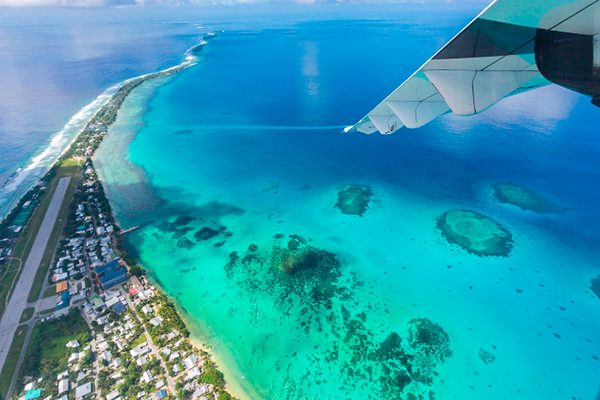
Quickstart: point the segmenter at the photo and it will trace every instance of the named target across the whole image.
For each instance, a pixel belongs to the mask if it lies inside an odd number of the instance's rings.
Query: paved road
[[[64,197],[70,180],[70,177],[60,179],[43,221],[37,234],[36,238],[8,305],[0,323],[0,372],[4,365],[14,334],[18,326],[22,313],[27,305],[27,298],[31,289],[35,276],[40,264],[54,226]]]

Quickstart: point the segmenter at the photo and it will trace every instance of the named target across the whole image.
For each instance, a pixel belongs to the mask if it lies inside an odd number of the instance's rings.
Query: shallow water
[[[600,175],[594,108],[587,99],[554,86],[506,99],[477,117],[465,118],[448,115],[418,130],[402,130],[391,136],[348,134],[327,127],[353,124],[452,36],[471,15],[456,13],[407,11],[400,16],[368,21],[358,10],[342,21],[282,23],[227,31],[211,44],[202,62],[176,76],[144,85],[128,98],[95,160],[122,227],[145,226],[128,235],[130,249],[193,321],[194,337],[211,347],[220,363],[226,366],[226,379],[239,397],[264,399],[383,398],[434,393],[439,398],[532,399],[594,398],[600,384],[600,299],[589,290],[590,280],[599,275],[597,226]],[[479,257],[447,242],[436,228],[436,218],[451,209],[468,209],[488,216],[511,232],[515,243],[508,257]],[[494,201],[490,189],[495,182],[520,183],[570,209],[562,215],[540,215]],[[336,206],[339,191],[348,184],[368,185],[374,193],[364,216],[342,214]],[[308,256],[313,262],[295,270],[285,260]],[[286,252],[304,239],[303,253]],[[433,322],[423,331],[416,330],[423,318]]]

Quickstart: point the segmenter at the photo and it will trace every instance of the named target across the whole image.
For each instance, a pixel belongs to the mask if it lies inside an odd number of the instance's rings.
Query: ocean
[[[344,6],[251,8],[216,12],[175,10],[163,17],[220,32],[203,50],[196,65],[176,75],[144,83],[128,97],[94,160],[121,227],[143,226],[126,236],[127,248],[149,272],[149,277],[175,300],[190,325],[193,338],[212,351],[232,392],[241,399],[596,399],[600,388],[600,299],[589,287],[599,274],[600,166],[597,112],[588,99],[554,85],[505,99],[476,117],[446,115],[417,130],[403,129],[389,136],[341,133],[342,128],[358,121],[476,15],[480,10],[453,5]],[[437,219],[452,209],[474,211],[498,222],[512,235],[512,248],[507,256],[477,256],[448,241],[439,228]],[[540,214],[497,201],[492,192],[497,183],[519,184],[563,206],[564,214]],[[367,189],[369,203],[360,215],[343,214],[339,194],[355,185]],[[190,37],[179,49],[189,48]]]

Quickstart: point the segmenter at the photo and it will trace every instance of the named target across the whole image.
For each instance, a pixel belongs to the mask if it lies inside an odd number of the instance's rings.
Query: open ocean
[[[591,280],[600,275],[600,167],[599,110],[586,98],[554,85],[512,97],[473,117],[444,116],[417,130],[403,129],[390,136],[341,133],[342,127],[355,123],[469,22],[484,6],[461,10],[454,6],[401,6],[397,5],[233,10],[206,15],[202,9],[170,11],[163,19],[182,22],[174,32],[164,24],[156,34],[173,45],[164,57],[147,54],[147,66],[96,81],[86,101],[120,80],[176,64],[201,32],[224,30],[201,52],[198,64],[177,75],[144,83],[128,97],[94,160],[121,227],[143,226],[127,236],[127,245],[157,283],[180,305],[197,341],[211,348],[233,393],[241,399],[597,399],[600,387],[600,299],[590,290]],[[515,244],[508,257],[479,257],[447,242],[436,227],[436,217],[455,209],[476,211],[490,217],[511,231]],[[490,191],[498,181],[526,186],[567,208],[562,215],[539,214],[496,202]],[[297,244],[311,247],[323,261],[318,267],[289,274],[277,267],[278,253]],[[367,185],[374,194],[364,216],[342,214],[335,206],[339,191],[349,184]],[[156,22],[157,14],[144,17]],[[122,20],[119,30],[130,25]]]

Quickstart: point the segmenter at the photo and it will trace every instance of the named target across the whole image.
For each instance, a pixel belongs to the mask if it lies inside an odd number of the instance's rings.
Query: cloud
[[[126,5],[132,5],[139,4],[134,0],[0,0],[0,7],[66,7],[70,8],[87,7],[108,7]]]
[[[0,7],[58,7],[77,8],[110,7],[129,5],[137,5],[142,6],[146,5],[169,6],[194,5],[231,5],[272,3],[277,4],[289,4],[306,5],[352,3],[358,4],[373,3],[406,3],[410,4],[437,3],[455,3],[457,0],[0,0]],[[480,2],[485,0],[460,0],[467,3]]]

